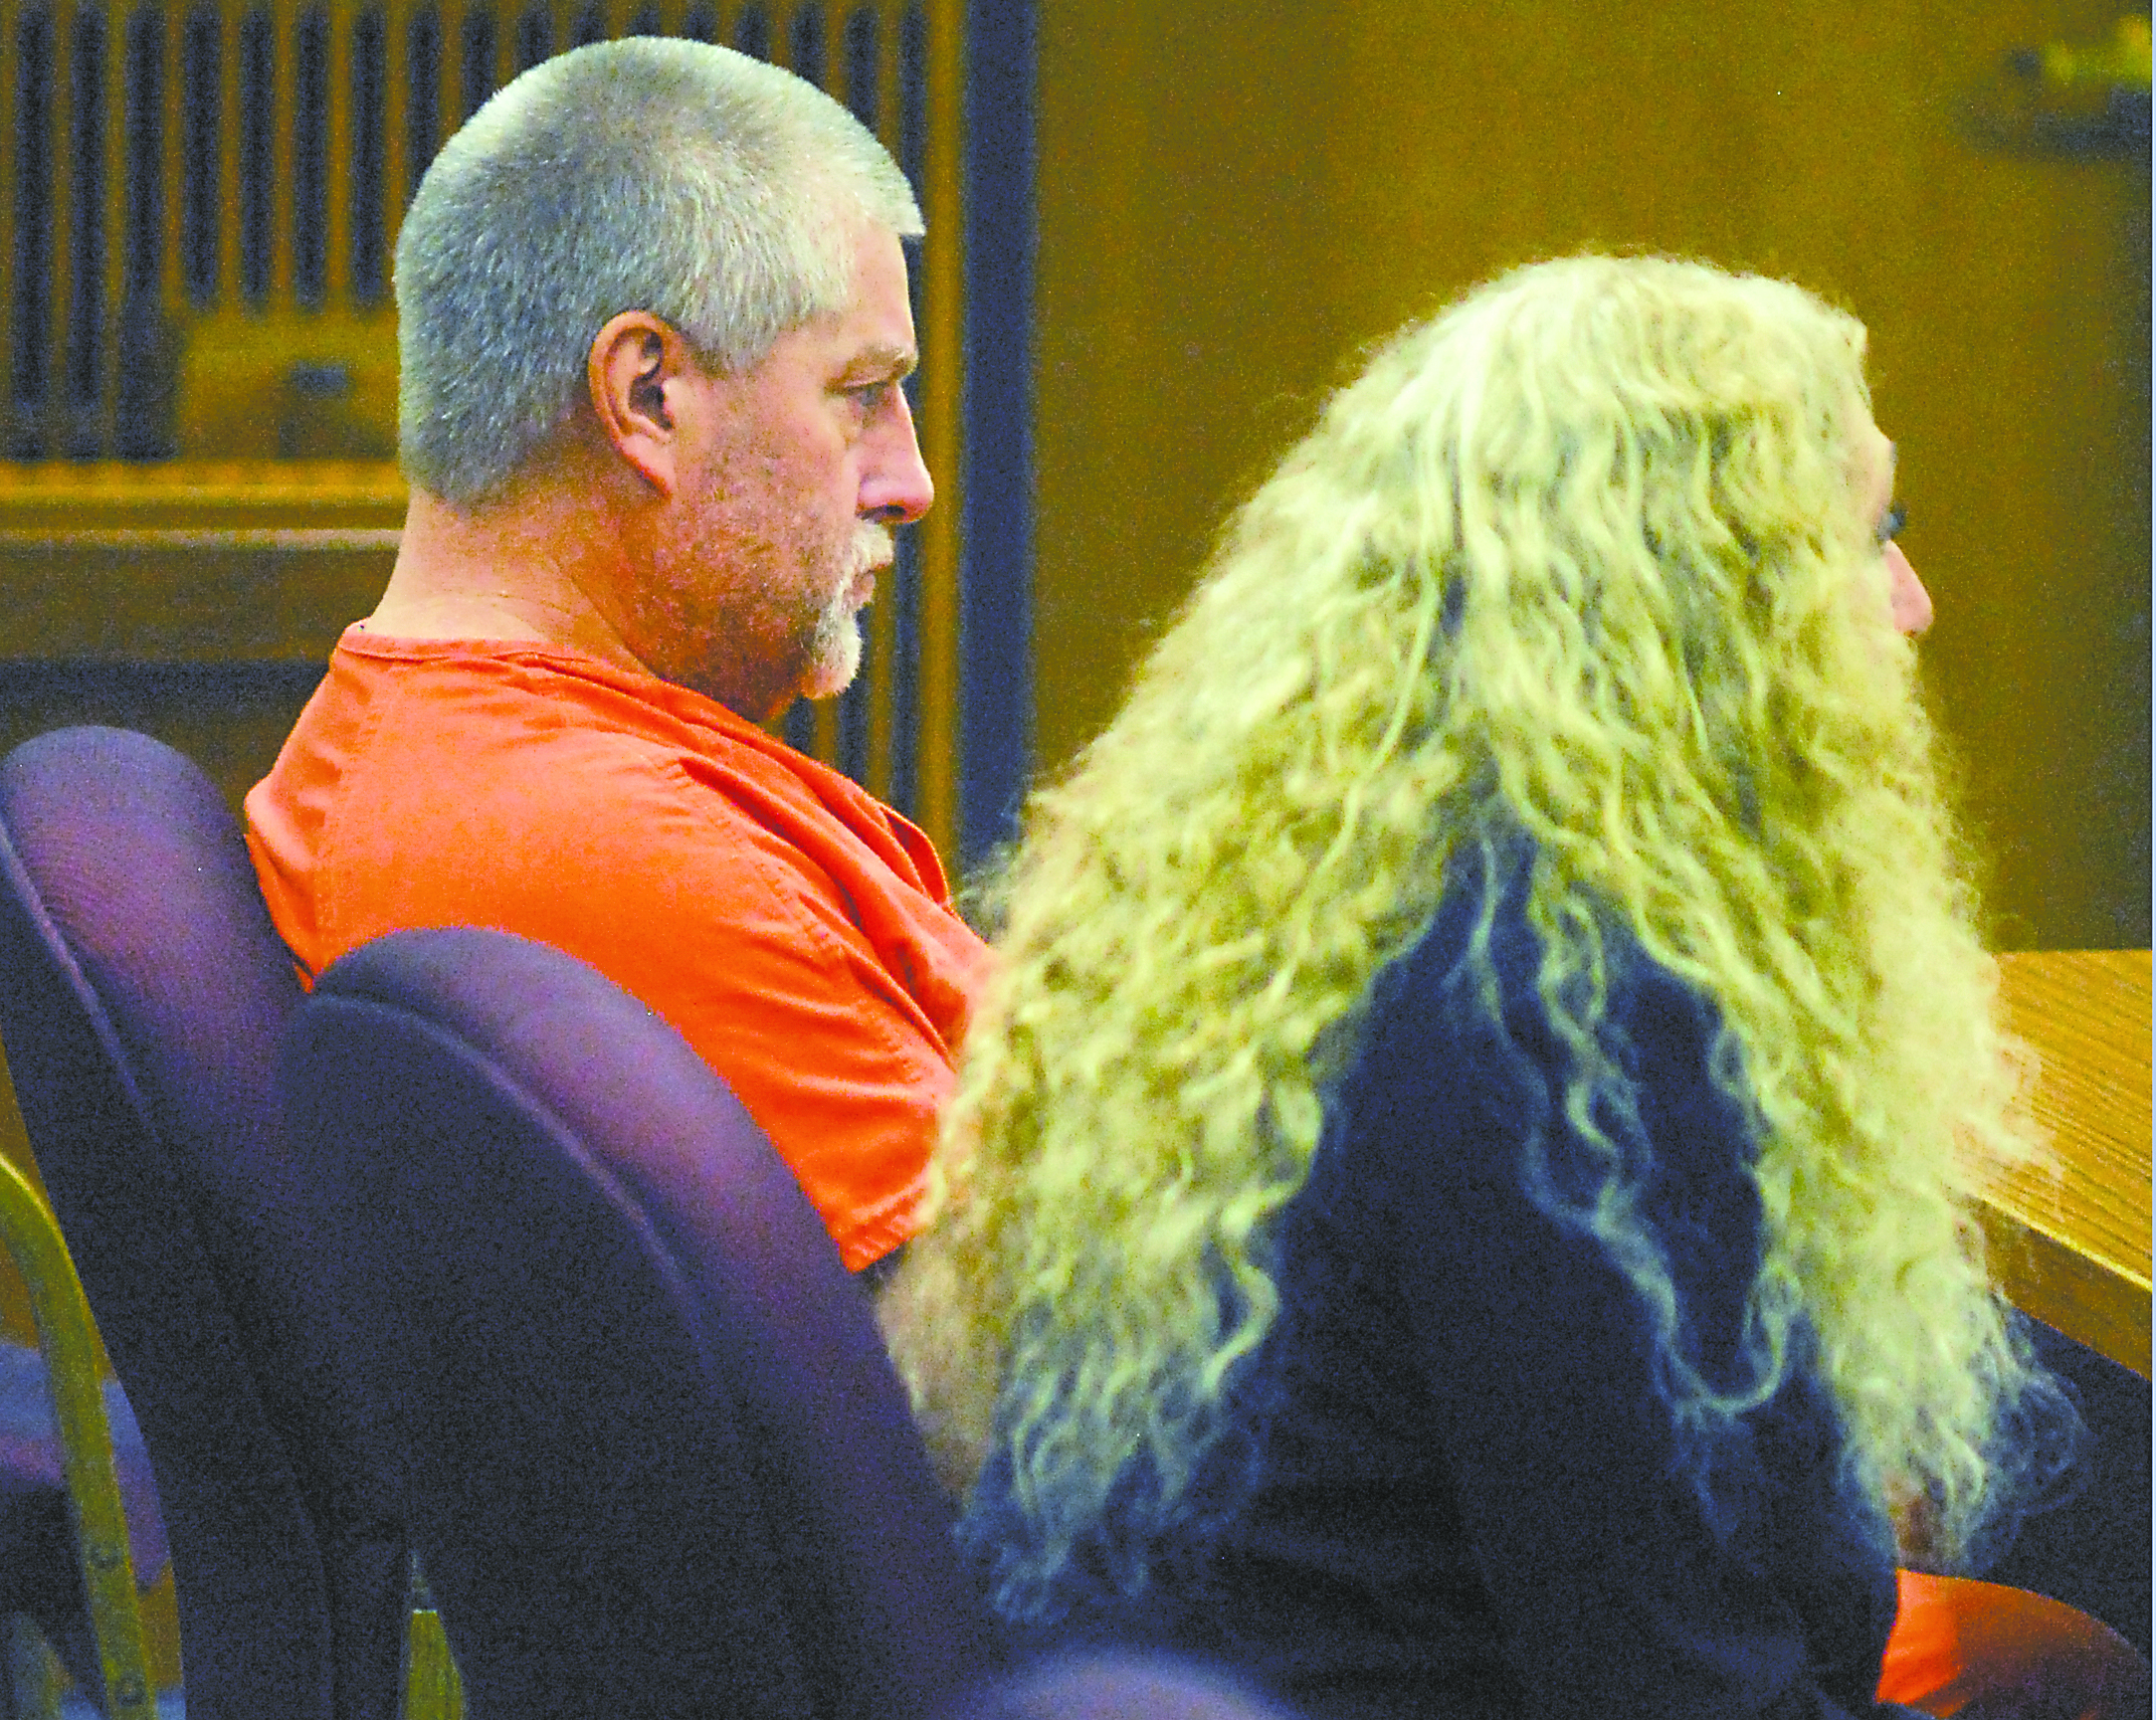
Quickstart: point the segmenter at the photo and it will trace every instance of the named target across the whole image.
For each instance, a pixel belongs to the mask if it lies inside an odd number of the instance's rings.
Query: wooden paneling
[[[1435,11],[1412,0],[1370,0],[1327,14],[1238,0],[1164,9],[1059,0],[1042,8],[1040,83],[1037,728],[1042,766],[1057,768],[1113,712],[1132,665],[1185,593],[1210,536],[1369,343],[1509,266],[1586,247],[1683,252],[1788,276],[1847,303],[1869,324],[1878,421],[1900,445],[1908,549],[1938,604],[1923,658],[1996,873],[1991,892],[2001,947],[2140,947],[2148,943],[2148,165],[2000,154],[1973,142],[1963,118],[2011,48],[2110,34],[2113,0],[2009,0],[1953,14],[1919,3],[1671,7],[1636,0],[1592,8],[1545,0]]]
[[[1325,140],[1341,114],[1342,40],[1377,24],[1380,10],[1365,5],[1324,15],[1257,0],[1141,8],[1102,0],[1054,0],[1041,8],[1039,45],[1036,466],[1036,741],[1041,768],[1057,769],[1114,712],[1131,669],[1182,596],[1224,513],[1297,434],[1348,345],[1334,303],[1366,260],[1345,255]],[[1441,36],[1471,8],[1448,8]],[[1402,2],[1399,11],[1428,21],[1430,11]]]
[[[10,595],[4,625],[0,625],[0,662],[111,661],[142,664],[324,661],[345,625],[368,611],[379,597],[396,554],[396,529],[307,528],[286,530],[78,532],[63,540],[0,531],[0,580]]]
[[[152,732],[200,762],[234,804],[269,768],[343,626],[374,608],[393,563],[406,492],[393,465],[325,461],[255,465],[232,462],[0,466],[0,750],[51,727],[82,721],[108,722]]]

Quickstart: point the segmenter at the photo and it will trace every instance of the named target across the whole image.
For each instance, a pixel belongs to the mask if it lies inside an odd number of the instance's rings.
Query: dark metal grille
[[[51,0],[20,6],[0,0],[0,59],[7,84],[7,287],[0,358],[0,456],[16,459],[157,454],[156,437],[144,434],[126,449],[116,421],[125,377],[155,360],[146,349],[188,314],[231,304],[363,307],[385,299],[396,219],[440,141],[445,14],[455,52],[447,86],[460,124],[506,79],[565,48],[628,33],[677,33],[770,57],[774,21],[764,6],[641,5],[612,25],[601,6],[314,3],[105,7]],[[881,66],[888,38],[899,42],[899,120],[890,139],[919,184],[926,107],[919,7],[853,6],[835,33],[822,5],[809,0],[778,19],[791,70],[834,89],[872,126],[882,113]],[[401,127],[402,183],[391,186],[391,124]]]

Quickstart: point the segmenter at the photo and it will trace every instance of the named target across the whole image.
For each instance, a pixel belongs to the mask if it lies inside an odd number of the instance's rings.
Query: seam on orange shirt
[[[694,818],[709,826],[728,852],[746,857],[767,896],[802,932],[825,969],[827,981],[847,981],[850,951],[806,908],[806,893],[798,878],[786,875],[786,869],[760,849],[723,830],[719,817],[705,803],[718,799],[738,818],[753,825],[755,821],[723,796],[693,782],[679,756],[667,759],[665,769],[675,783],[679,802]],[[908,1045],[881,1010],[873,1019],[885,1051],[907,1061]],[[883,967],[866,933],[856,923],[854,927],[872,960]],[[903,992],[903,984],[891,975],[893,985]],[[781,842],[776,832],[765,832]]]
[[[409,697],[407,677],[374,676],[367,677],[369,684],[378,687],[387,682],[386,696],[375,694],[368,696],[363,723],[353,742],[343,772],[324,815],[314,884],[316,907],[316,934],[325,950],[344,948],[341,920],[341,902],[337,889],[336,857],[344,837],[346,811],[360,798],[351,788],[365,769],[378,769],[375,740],[390,706]],[[335,672],[333,652],[331,673]]]

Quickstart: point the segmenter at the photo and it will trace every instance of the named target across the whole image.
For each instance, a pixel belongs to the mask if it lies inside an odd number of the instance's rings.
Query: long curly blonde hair
[[[2027,1053],[1996,1026],[1995,965],[1980,945],[1968,865],[1942,798],[1909,645],[1892,631],[1879,549],[1852,474],[1869,418],[1861,325],[1790,285],[1664,259],[1583,257],[1517,271],[1385,346],[1234,519],[1187,609],[1147,662],[1123,710],[1062,783],[1037,794],[1004,887],[1000,972],[978,1010],[935,1172],[930,1212],[882,1305],[887,1332],[939,1457],[961,1487],[998,1447],[1032,1540],[1000,1563],[1005,1610],[1025,1613],[1136,1475],[1158,1527],[1175,1520],[1233,1375],[1274,1319],[1267,1226],[1301,1187],[1377,976],[1429,926],[1452,860],[1499,828],[1532,843],[1526,911],[1546,950],[1538,988],[1574,1066],[1565,1107],[1590,1134],[1607,927],[1614,925],[1720,1011],[1726,1080],[1754,1122],[1766,1254],[1748,1306],[1759,1370],[1737,1389],[1685,1369],[1665,1254],[1604,1201],[1594,1230],[1638,1290],[1669,1365],[1678,1420],[1739,1416],[1801,1365],[1817,1371],[1842,1416],[1851,1495],[1899,1527],[1904,1558],[1948,1566],[1967,1554],[2015,1480],[2050,1390],[1990,1284],[1969,1202],[1977,1177],[2036,1151],[2019,1099]]]

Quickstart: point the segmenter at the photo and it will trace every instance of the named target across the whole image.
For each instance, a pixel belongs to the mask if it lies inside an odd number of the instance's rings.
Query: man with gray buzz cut
[[[393,928],[456,924],[494,926],[557,945],[607,974],[677,1028],[733,1088],[798,1174],[852,1269],[873,1268],[906,1237],[985,951],[952,911],[945,876],[923,834],[845,778],[773,739],[764,727],[796,698],[837,694],[859,669],[861,611],[892,554],[891,526],[920,517],[933,498],[900,383],[916,361],[901,239],[923,232],[909,184],[872,132],[808,83],[731,51],[684,40],[632,38],[578,49],[533,68],[498,93],[447,143],[421,182],[399,238],[400,457],[412,493],[399,555],[380,605],[348,630],[273,772],[248,797],[249,840],[273,917],[306,973]]]

